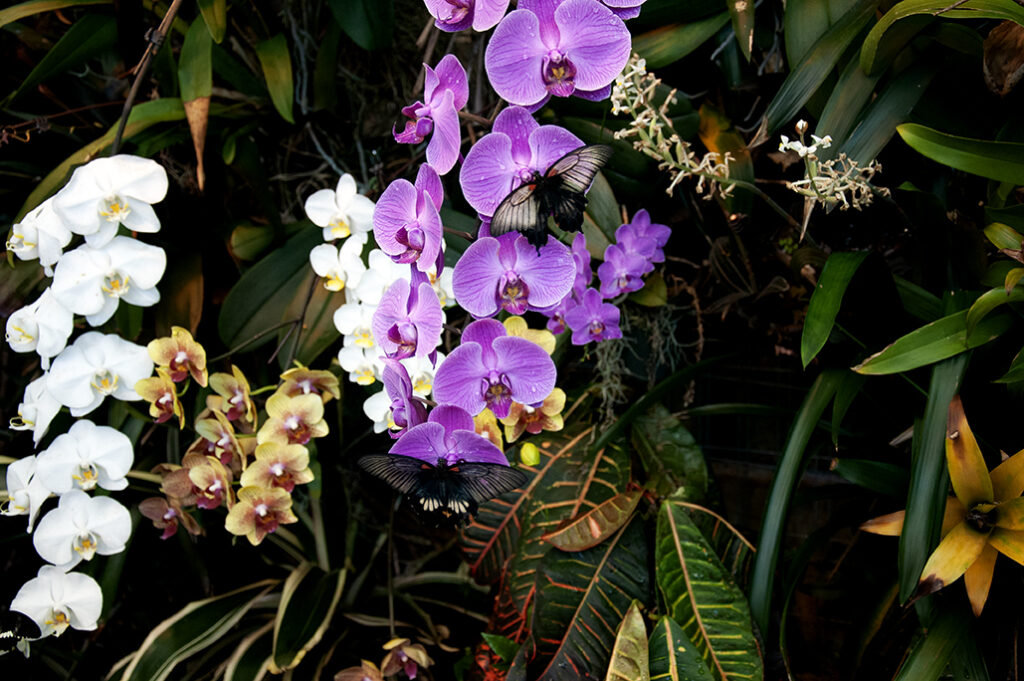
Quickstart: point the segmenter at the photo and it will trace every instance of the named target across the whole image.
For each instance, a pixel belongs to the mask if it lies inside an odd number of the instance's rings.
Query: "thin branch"
[[[208,360],[208,364],[227,358],[249,345],[267,335],[285,326],[293,325],[302,321],[301,317],[281,322],[259,332],[222,354]]]

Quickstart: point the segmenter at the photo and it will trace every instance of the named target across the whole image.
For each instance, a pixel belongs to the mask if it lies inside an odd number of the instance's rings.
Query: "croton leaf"
[[[655,561],[658,586],[669,615],[676,621],[697,648],[714,678],[720,681],[739,679],[758,681],[764,677],[759,650],[753,632],[749,606],[742,592],[732,581],[728,572],[689,517],[686,508],[671,501],[666,501],[660,510],[657,524]]]
[[[617,632],[605,681],[650,681],[649,654],[645,622],[638,603],[634,601],[620,624]]]
[[[630,518],[642,495],[640,490],[633,490],[616,495],[595,508],[562,524],[559,528],[544,535],[542,539],[564,551],[579,551],[594,547],[612,535]]]
[[[677,623],[670,617],[665,616],[660,619],[655,626],[648,643],[649,651],[650,678],[659,681],[686,681],[711,678],[701,655]]]

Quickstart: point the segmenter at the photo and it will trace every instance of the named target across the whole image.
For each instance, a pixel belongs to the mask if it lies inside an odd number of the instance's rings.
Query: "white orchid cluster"
[[[398,279],[411,280],[410,267],[395,262],[375,245],[372,238],[374,201],[358,193],[354,178],[347,173],[341,177],[335,190],[323,189],[312,194],[305,203],[305,212],[310,221],[323,229],[324,243],[313,248],[310,253],[310,263],[315,273],[324,279],[324,285],[329,291],[344,291],[345,301],[334,313],[334,324],[343,338],[343,346],[338,354],[338,362],[351,381],[364,386],[379,385],[384,367],[383,352],[376,344],[372,330],[373,316],[385,291]],[[408,371],[416,395],[427,398],[432,390],[433,377],[445,355],[439,352],[433,365],[426,357],[411,357],[400,360]],[[388,429],[391,417],[391,400],[382,389],[364,401],[364,413],[374,424],[375,433]],[[443,308],[455,305],[451,268],[445,268],[440,277],[429,276]],[[330,243],[339,238],[343,240],[340,247]],[[364,263],[363,254],[369,244],[370,248]]]
[[[44,373],[28,385],[11,429],[32,431],[36,447],[63,406],[76,418],[92,413],[107,397],[131,401],[143,399],[134,389],[136,382],[152,375],[154,364],[145,348],[114,335],[88,330],[68,345],[78,315],[95,328],[111,319],[121,301],[141,307],[154,305],[161,297],[156,287],[167,265],[164,250],[117,233],[122,225],[132,232],[156,233],[161,227],[152,205],[165,197],[169,183],[165,170],[153,160],[126,155],[95,159],[75,170],[67,185],[26,215],[11,231],[6,248],[22,260],[38,259],[51,282],[36,301],[13,313],[6,322],[6,340],[15,351],[38,353]],[[115,429],[83,418],[55,438],[43,452],[13,461],[7,466],[4,516],[28,515],[28,528],[39,556],[49,563],[20,589],[9,607],[36,621],[42,636],[59,635],[69,626],[83,630],[95,629],[102,605],[102,590],[92,577],[69,571],[85,559],[122,552],[132,530],[129,510],[110,496],[90,496],[97,487],[109,491],[125,490],[134,455],[130,438]],[[60,501],[36,523],[45,501],[54,494]],[[76,234],[85,242],[64,253]]]

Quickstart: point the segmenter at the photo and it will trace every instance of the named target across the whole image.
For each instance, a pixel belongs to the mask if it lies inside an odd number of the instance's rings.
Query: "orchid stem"
[[[284,364],[286,369],[291,367],[298,352],[302,334],[303,323],[316,287],[319,277],[314,276],[311,281],[295,328],[296,332],[296,336],[295,341],[290,350],[287,360]],[[287,342],[287,338],[283,342]]]
[[[324,527],[320,498],[311,494],[310,504],[312,527],[314,538],[318,565],[326,572],[330,572],[329,558]]]
[[[257,341],[263,337],[281,328],[301,322],[302,318],[297,318],[281,322],[259,332],[237,345],[233,347],[226,352],[219,355],[208,360],[208,364],[227,358],[231,356],[245,347]]]

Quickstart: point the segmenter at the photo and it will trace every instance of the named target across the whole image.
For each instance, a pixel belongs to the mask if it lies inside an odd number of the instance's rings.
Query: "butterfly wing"
[[[490,231],[493,236],[497,236],[513,231],[518,231],[526,235],[531,242],[544,235],[546,224],[546,214],[542,216],[542,211],[535,192],[537,186],[533,184],[524,184],[507,195],[497,207],[491,220]]]
[[[7,610],[0,613],[0,655],[10,652],[16,648],[18,644],[27,639],[39,637],[40,631],[35,622],[19,611]]]
[[[454,468],[459,474],[463,495],[470,498],[477,503],[481,503],[524,485],[528,480],[527,476],[519,470],[500,464],[459,462]]]
[[[428,463],[420,459],[398,455],[384,454],[362,456],[358,462],[363,469],[386,482],[401,493],[409,493],[422,485],[423,477],[435,468]]]
[[[584,194],[590,187],[595,178],[597,173],[607,162],[613,154],[613,148],[607,145],[588,145],[576,149],[569,152],[558,160],[546,171],[545,176],[549,178],[561,177],[561,189],[578,194]]]

